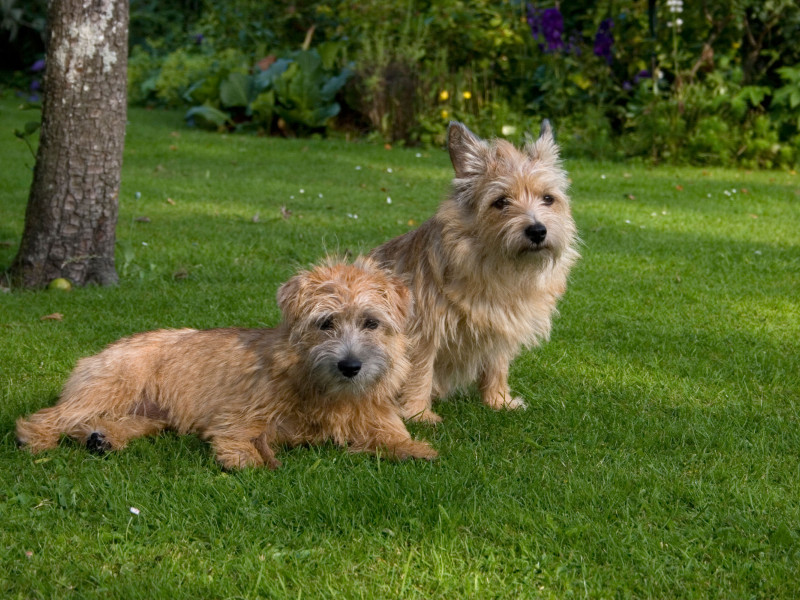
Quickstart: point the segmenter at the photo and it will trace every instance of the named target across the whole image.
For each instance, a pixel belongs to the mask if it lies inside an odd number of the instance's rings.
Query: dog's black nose
[[[547,234],[547,230],[544,224],[538,222],[528,226],[525,230],[525,234],[528,239],[535,244],[539,244],[543,242]]]
[[[339,370],[345,377],[350,378],[355,377],[359,372],[362,366],[362,362],[356,359],[352,358],[346,358],[338,362],[337,366]]]

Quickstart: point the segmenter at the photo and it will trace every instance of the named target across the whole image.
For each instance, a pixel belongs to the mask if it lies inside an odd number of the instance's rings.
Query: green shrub
[[[155,82],[155,96],[168,106],[178,107],[188,103],[203,103],[213,100],[218,97],[219,84],[231,73],[248,73],[250,58],[237,49],[227,48],[218,52],[210,53],[200,53],[185,49],[179,49],[168,55],[163,62],[158,76]]]
[[[237,71],[229,72],[228,76],[217,83],[216,89],[212,89],[204,99],[204,105],[194,107],[187,112],[187,119],[217,127],[236,125],[238,129],[255,128],[269,132],[273,127],[273,119],[277,117],[277,126],[285,134],[307,133],[324,128],[330,119],[339,113],[341,105],[334,99],[351,75],[350,69],[334,69],[336,45],[328,43],[319,49],[301,50],[277,59],[267,68],[253,75]]]
[[[188,15],[184,25],[167,28],[162,41],[142,43],[130,53],[131,102],[193,107],[189,115],[196,124],[299,136],[334,126],[404,144],[442,144],[450,118],[461,120],[485,135],[519,136],[547,116],[558,126],[566,151],[580,156],[613,157],[634,156],[656,161],[791,167],[797,166],[800,104],[800,7],[794,0],[724,2],[713,0],[699,6],[657,3],[653,22],[644,3],[627,0],[609,5],[579,0],[569,3],[476,0],[468,3],[461,0],[386,2],[379,0],[321,2],[236,0],[220,3],[168,0],[168,11],[182,10]],[[264,84],[258,64],[270,55],[284,59],[271,68],[274,80]],[[156,17],[156,4],[139,3],[138,13]],[[320,55],[304,54],[313,45]]]

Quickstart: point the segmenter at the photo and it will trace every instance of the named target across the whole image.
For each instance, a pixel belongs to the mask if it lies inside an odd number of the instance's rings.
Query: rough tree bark
[[[24,232],[19,251],[8,272],[12,284],[27,287],[42,287],[55,278],[64,277],[79,285],[94,282],[105,286],[118,281],[114,263],[115,233],[127,107],[126,85],[128,20],[128,0],[50,0],[48,11],[48,37],[40,143],[26,213]]]

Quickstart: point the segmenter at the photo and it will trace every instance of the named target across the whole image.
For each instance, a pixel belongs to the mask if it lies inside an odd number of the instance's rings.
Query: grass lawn
[[[431,440],[442,456],[436,463],[387,463],[329,446],[282,451],[279,471],[220,472],[207,445],[192,436],[139,439],[122,452],[98,459],[70,441],[37,457],[15,449],[14,419],[53,403],[76,360],[125,335],[157,327],[273,326],[278,318],[274,292],[297,269],[331,250],[365,250],[424,221],[446,192],[452,171],[444,150],[393,149],[341,140],[292,140],[211,134],[185,129],[178,113],[130,110],[121,196],[117,259],[119,287],[0,294],[0,596],[11,598],[569,598],[798,598],[800,587],[800,176],[787,173],[569,162],[574,212],[585,244],[548,345],[522,354],[512,366],[511,387],[529,401],[526,412],[496,413],[484,408],[473,388],[435,406],[445,420],[440,427],[411,425],[414,435]],[[0,106],[0,270],[11,262],[21,234],[33,158],[12,132],[30,119],[8,94]]]

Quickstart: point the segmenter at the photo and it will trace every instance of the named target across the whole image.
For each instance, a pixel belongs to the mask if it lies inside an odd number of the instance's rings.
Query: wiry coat
[[[567,194],[568,182],[548,123],[544,122],[540,137],[520,151],[504,140],[484,141],[457,122],[450,125],[448,145],[455,172],[451,193],[433,217],[416,230],[384,243],[370,253],[384,266],[402,276],[413,292],[416,310],[409,327],[409,356],[415,378],[403,390],[402,403],[405,417],[437,422],[440,418],[430,410],[432,398],[443,397],[453,389],[477,381],[485,403],[494,408],[524,407],[523,401],[510,395],[507,380],[509,364],[523,346],[536,345],[548,338],[557,301],[565,292],[569,270],[578,258],[577,235]]]
[[[96,450],[121,449],[130,439],[169,428],[181,433],[197,433],[213,445],[218,461],[227,468],[278,464],[273,446],[332,441],[355,451],[382,451],[389,456],[433,458],[436,453],[427,443],[411,439],[394,401],[408,373],[404,328],[412,307],[407,289],[395,278],[362,257],[352,265],[329,263],[291,278],[277,293],[285,321],[274,329],[162,330],[139,334],[115,342],[99,354],[80,360],[56,405],[17,422],[18,441],[35,452],[56,446],[61,433],[72,436]]]

